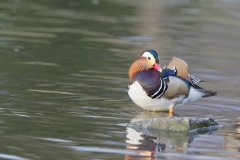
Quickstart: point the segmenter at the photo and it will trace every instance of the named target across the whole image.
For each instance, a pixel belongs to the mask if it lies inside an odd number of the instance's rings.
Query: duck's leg
[[[169,113],[169,117],[172,117],[174,112],[173,106],[174,107],[172,104],[169,108],[168,113]]]

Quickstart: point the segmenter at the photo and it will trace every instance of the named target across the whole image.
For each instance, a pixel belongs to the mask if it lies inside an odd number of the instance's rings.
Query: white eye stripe
[[[146,57],[146,58],[150,57],[150,60],[155,60],[154,56],[150,53],[148,52],[144,52],[142,55],[142,57]]]

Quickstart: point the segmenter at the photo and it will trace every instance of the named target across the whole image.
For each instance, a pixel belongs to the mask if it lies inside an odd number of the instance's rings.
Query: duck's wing
[[[198,82],[202,82],[204,81],[192,75],[188,72],[188,65],[185,61],[181,59],[176,57],[172,57],[172,59],[169,63],[167,67],[167,68],[172,69],[172,68],[176,68],[176,75],[187,80],[193,85],[197,84]]]
[[[169,76],[166,80],[167,81],[167,85],[168,87],[164,95],[163,96],[164,98],[169,99],[173,99],[179,97],[183,97],[181,96],[187,97],[189,95],[190,87],[189,82],[186,82],[186,80],[180,77],[173,76]]]
[[[172,57],[172,58],[167,67],[167,68],[172,69],[172,68],[176,68],[177,72],[177,76],[181,77],[190,81],[191,81],[190,77],[189,76],[188,69],[188,65],[185,61],[181,59],[176,57]]]
[[[191,81],[193,84],[196,84],[200,82],[204,82],[204,80],[202,80],[190,74],[189,74]]]
[[[178,58],[174,57],[173,57],[167,67],[164,67],[161,73],[161,79],[162,79],[167,82],[167,89],[163,97],[167,99],[172,99],[183,96],[187,97],[189,93],[190,86],[192,81],[191,80],[188,71],[188,65],[182,60]]]

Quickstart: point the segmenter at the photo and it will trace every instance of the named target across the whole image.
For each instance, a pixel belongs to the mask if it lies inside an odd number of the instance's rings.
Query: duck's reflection
[[[167,148],[171,150],[172,149],[173,149],[171,145],[168,145],[167,147],[167,143],[158,139],[158,137],[147,135],[141,132],[139,132],[134,129],[127,127],[127,138],[126,143],[128,144],[126,149],[137,150],[139,151],[139,155],[144,156],[152,156],[157,152],[162,152],[166,150]]]
[[[127,134],[126,137],[127,149],[133,150],[137,151],[138,155],[139,156],[127,155],[126,155],[125,159],[129,160],[138,159],[141,155],[141,159],[148,160],[155,160],[157,156],[161,154],[161,152],[179,152],[184,153],[182,152],[187,152],[186,150],[189,144],[193,141],[196,134],[191,134],[180,132],[173,132],[160,130],[156,129],[157,130],[145,128],[140,130],[129,127],[127,127],[126,130]],[[168,113],[157,113],[147,112],[143,112],[141,113],[131,120],[131,122],[162,117],[168,117]],[[201,132],[201,134],[206,133],[209,131],[204,131],[206,132]]]

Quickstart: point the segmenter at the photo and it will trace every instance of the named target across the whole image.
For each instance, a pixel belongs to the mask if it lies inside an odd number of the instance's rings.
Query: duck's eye
[[[151,60],[151,57],[148,57],[148,60]]]

